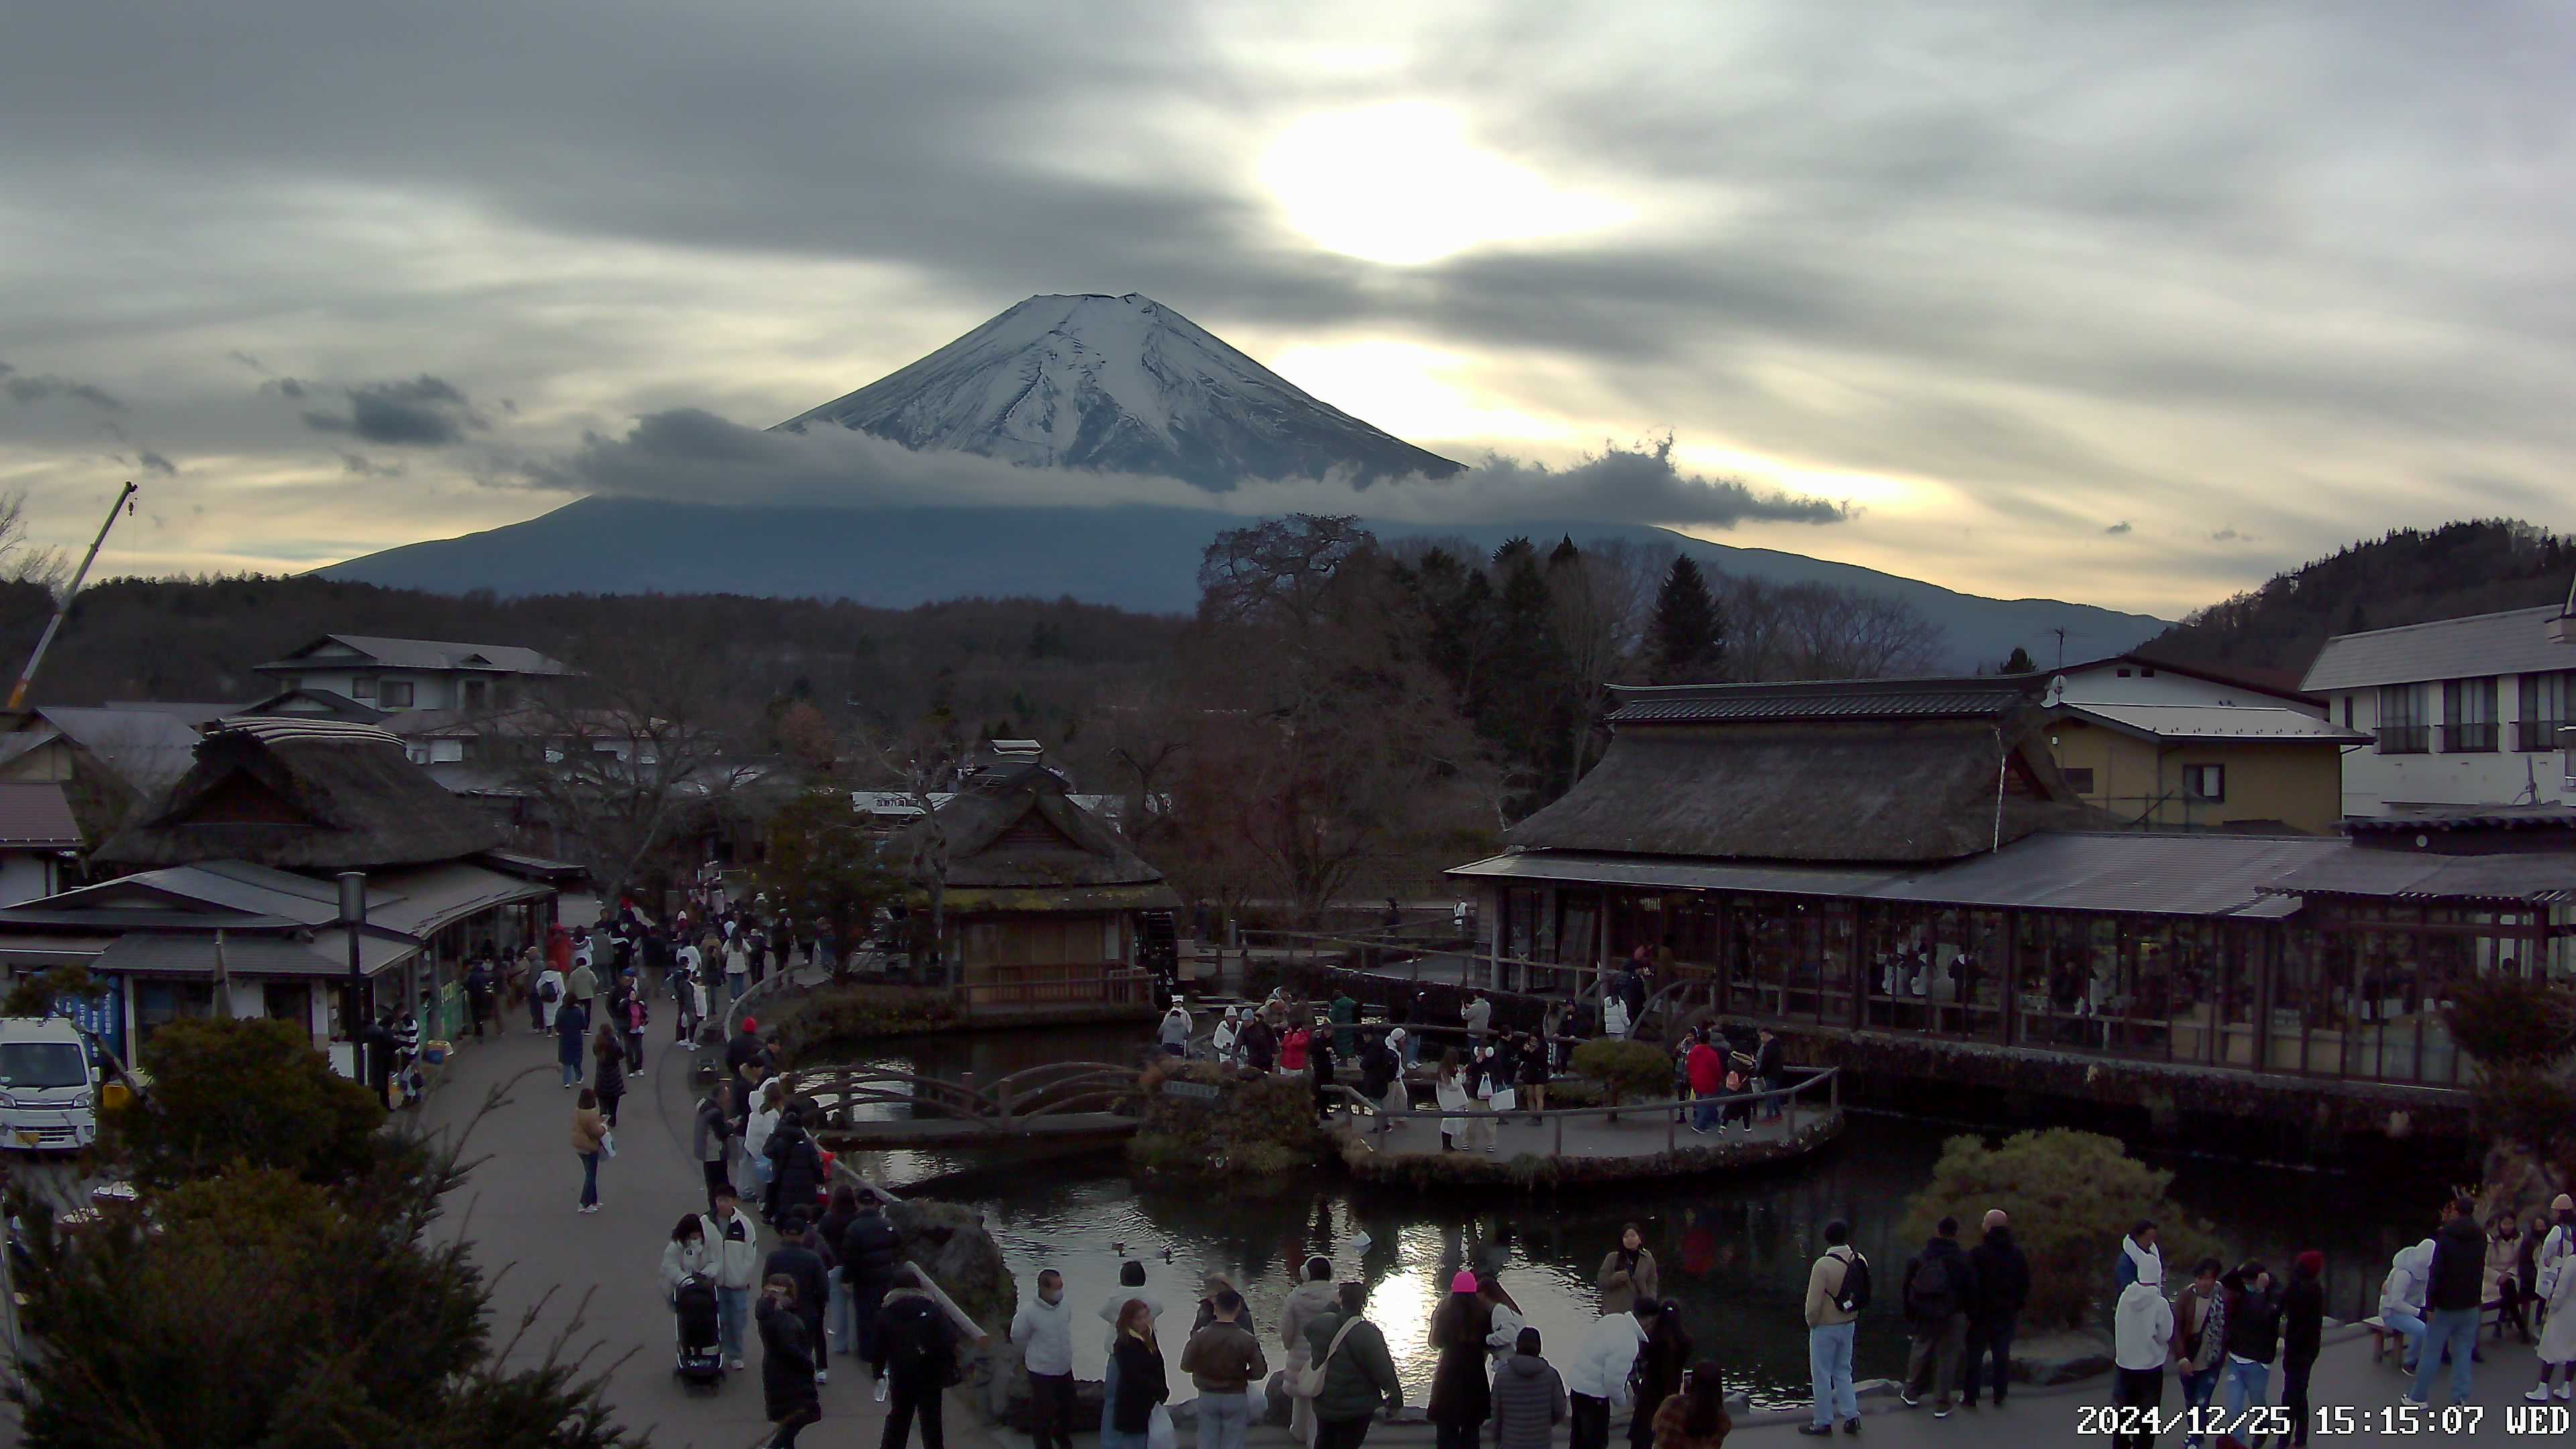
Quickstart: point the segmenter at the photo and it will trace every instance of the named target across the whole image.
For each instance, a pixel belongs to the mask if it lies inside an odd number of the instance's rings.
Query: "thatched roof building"
[[[218,859],[241,860],[280,870],[314,872],[374,869],[460,859],[503,845],[502,827],[446,790],[406,757],[399,738],[370,726],[269,718],[224,721],[197,746],[194,766],[173,786],[164,805],[108,840],[96,853],[99,861],[123,866],[171,866]]]
[[[1610,719],[1617,735],[1600,764],[1566,796],[1513,827],[1508,843],[1526,849],[1744,860],[1907,863],[1952,860],[1983,852],[2043,829],[2079,827],[2086,821],[2047,750],[2034,680],[1979,678],[1622,688]]]
[[[1010,909],[1084,909],[1099,901],[1170,910],[1180,904],[1159,870],[1139,856],[1113,827],[1069,797],[1062,779],[1042,765],[1024,765],[983,775],[939,807],[936,819],[946,838],[947,869],[943,878],[950,909],[980,898],[1011,899]]]

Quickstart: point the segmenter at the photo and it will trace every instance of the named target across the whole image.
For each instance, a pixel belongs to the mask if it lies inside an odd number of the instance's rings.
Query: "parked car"
[[[61,1017],[0,1017],[0,1148],[17,1151],[78,1151],[96,1140],[101,1070],[86,1037],[72,1021]]]

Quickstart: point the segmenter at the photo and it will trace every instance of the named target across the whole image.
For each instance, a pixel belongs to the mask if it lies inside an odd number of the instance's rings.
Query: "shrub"
[[[2452,1034],[2460,1048],[2490,1070],[2544,1065],[2576,1048],[2576,991],[2517,977],[2483,975],[2456,984],[2447,1013]]]
[[[1598,1038],[1581,1043],[1570,1057],[1571,1071],[1598,1084],[1606,1097],[1606,1104],[1615,1106],[1624,1101],[1659,1100],[1669,1095],[1674,1078],[1673,1060],[1661,1047],[1648,1043],[1611,1038]]]
[[[1900,1229],[1903,1242],[1916,1245],[1929,1239],[1940,1216],[1959,1220],[1963,1245],[1973,1246],[1983,1214],[1996,1207],[2008,1212],[2015,1238],[2029,1260],[2033,1288],[2024,1316],[2034,1331],[2082,1325],[2090,1321],[2094,1304],[2110,1294],[2121,1237],[2141,1218],[2157,1222],[2169,1284],[2177,1283],[2200,1257],[2220,1252],[2214,1230],[2190,1220],[2165,1196],[2172,1174],[2131,1159],[2115,1138],[2065,1129],[2017,1133],[1994,1147],[1975,1135],[1950,1138],[1927,1186],[1913,1197]],[[1893,1302],[1901,1267],[1887,1264],[1884,1293]]]
[[[854,984],[822,987],[788,1000],[774,1023],[773,1038],[781,1061],[793,1066],[833,1054],[840,1048],[875,1038],[917,1035],[962,1028],[966,1023],[964,1008],[954,994],[936,989]]]
[[[1167,1059],[1148,1068],[1141,1081],[1144,1119],[1129,1145],[1130,1160],[1140,1167],[1175,1173],[1209,1172],[1244,1181],[1279,1175],[1314,1161],[1320,1138],[1315,1123],[1312,1087],[1306,1079],[1240,1072],[1212,1063],[1173,1063]],[[1219,1088],[1216,1100],[1167,1095],[1161,1086],[1172,1079]]]
[[[370,1170],[394,1141],[378,1133],[387,1110],[364,1085],[337,1076],[300,1027],[282,1020],[180,1019],[157,1028],[141,1056],[153,1085],[147,1095],[102,1117],[107,1146],[141,1187],[167,1186],[235,1167],[280,1170],[312,1183],[342,1183]]]

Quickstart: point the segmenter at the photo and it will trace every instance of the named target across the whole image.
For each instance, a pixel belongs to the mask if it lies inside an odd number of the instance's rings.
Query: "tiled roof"
[[[2548,638],[2549,623],[2561,610],[2552,605],[2338,636],[2328,641],[2308,671],[2301,688],[2314,693],[2405,683],[2576,669],[2576,644],[2560,644]]]
[[[2043,681],[2037,677],[1834,681],[1729,685],[1633,686],[1613,689],[1617,705],[1609,717],[1612,723],[1684,723],[1758,721],[1976,718],[2005,715],[2035,697]]]
[[[569,672],[564,664],[527,647],[333,634],[258,668],[264,671],[291,671],[330,666],[337,661],[309,658],[310,651],[325,643],[336,642],[358,651],[381,666],[439,671],[480,670],[503,673],[555,675]]]

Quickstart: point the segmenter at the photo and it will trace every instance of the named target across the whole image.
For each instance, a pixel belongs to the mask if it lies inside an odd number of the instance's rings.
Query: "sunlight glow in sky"
[[[1424,102],[1399,102],[1308,116],[1289,125],[1262,154],[1257,174],[1291,226],[1330,252],[1390,266],[1415,268],[1481,247],[1575,236],[1614,228],[1631,215],[1626,207],[1557,186],[1530,169],[1474,146],[1461,117],[1444,107]]]

